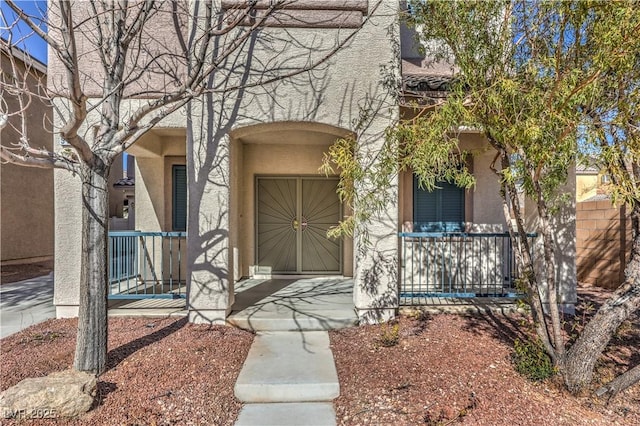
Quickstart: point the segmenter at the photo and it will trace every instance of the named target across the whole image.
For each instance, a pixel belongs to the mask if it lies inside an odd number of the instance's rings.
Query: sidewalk
[[[53,272],[46,275],[0,286],[0,337],[1,339],[47,319],[55,317],[55,308],[53,305]]]
[[[236,398],[245,403],[239,415],[236,426],[297,425],[336,425],[333,401],[340,393],[338,378],[327,330],[351,326],[358,322],[353,308],[351,279],[325,277],[300,279],[248,280],[240,284],[236,302],[237,310],[229,317],[229,322],[241,328],[258,332],[234,387]]]
[[[259,332],[254,341],[235,385],[235,395],[244,404],[235,426],[280,425],[336,425],[336,420],[332,400],[339,396],[339,384],[333,356],[329,346],[328,331],[277,331],[273,332]]]

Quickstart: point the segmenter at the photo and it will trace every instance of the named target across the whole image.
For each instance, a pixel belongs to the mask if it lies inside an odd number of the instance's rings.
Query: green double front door
[[[327,238],[326,233],[329,228],[337,224],[341,216],[341,207],[336,191],[338,179],[306,177],[260,177],[256,179],[257,209],[257,262],[260,267],[270,267],[273,273],[292,274],[338,274],[342,272],[342,241]]]

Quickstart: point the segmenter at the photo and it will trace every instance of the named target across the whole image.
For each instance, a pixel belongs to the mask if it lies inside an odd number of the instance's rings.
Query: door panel
[[[302,230],[301,261],[302,271],[308,273],[324,272],[329,273],[341,273],[341,240],[328,239],[326,235],[329,228],[336,225],[340,219],[341,208],[336,191],[337,179],[302,179],[302,220],[308,224]]]
[[[295,231],[292,227],[292,223],[297,217],[296,197],[297,185],[297,179],[259,179],[257,183],[257,223],[258,265],[270,266],[274,272],[281,272],[296,271],[297,265],[297,236]]]
[[[273,273],[325,273],[336,274],[342,272],[342,245],[340,240],[331,240],[326,237],[327,230],[339,222],[341,215],[341,206],[336,193],[337,179],[301,178],[258,178],[256,186],[257,196],[257,260],[259,266],[270,266]]]

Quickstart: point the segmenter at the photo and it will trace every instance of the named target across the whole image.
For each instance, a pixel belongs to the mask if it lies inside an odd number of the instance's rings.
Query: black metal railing
[[[181,298],[185,298],[186,294],[186,232],[151,232],[129,231],[114,231],[109,233],[109,299]]]
[[[515,282],[518,276],[511,240],[508,233],[423,232],[399,233],[401,240],[401,269],[399,294],[401,305],[409,305],[422,304],[421,299],[433,297],[489,297],[504,296],[515,297],[518,293]],[[532,244],[536,235],[530,233],[527,237]]]

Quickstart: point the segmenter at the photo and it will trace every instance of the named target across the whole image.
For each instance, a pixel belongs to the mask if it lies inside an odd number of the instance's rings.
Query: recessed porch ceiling
[[[280,144],[286,145],[290,144],[301,145],[329,145],[339,138],[346,137],[354,133],[341,128],[321,123],[303,122],[277,122],[275,123],[267,123],[244,127],[231,132],[230,136],[234,139],[244,144]]]
[[[154,128],[148,132],[135,144],[127,150],[128,153],[137,157],[183,156],[186,156],[186,129],[182,128]]]

